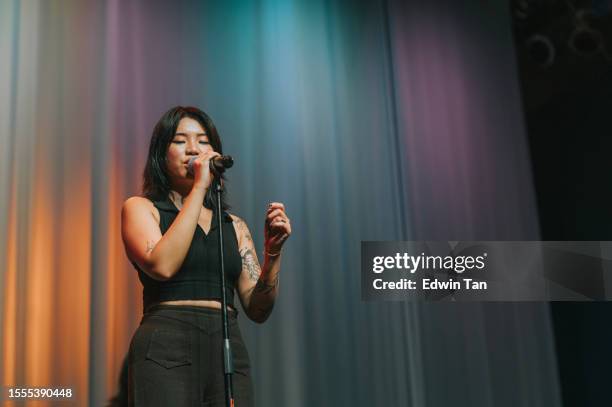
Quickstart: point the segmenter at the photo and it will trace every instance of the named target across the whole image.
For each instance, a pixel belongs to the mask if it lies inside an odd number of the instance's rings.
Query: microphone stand
[[[234,371],[233,366],[233,359],[229,335],[227,306],[224,259],[223,224],[222,219],[221,196],[223,189],[222,181],[219,176],[214,183],[216,195],[216,212],[218,224],[219,253],[219,257],[221,284],[222,316],[223,334],[223,357],[224,365],[225,395],[226,407],[234,407],[232,376]]]

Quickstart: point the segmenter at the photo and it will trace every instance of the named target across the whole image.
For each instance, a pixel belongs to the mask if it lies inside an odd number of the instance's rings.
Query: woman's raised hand
[[[280,254],[283,245],[287,239],[291,234],[291,223],[285,212],[284,204],[275,202],[269,204],[266,215],[265,226],[265,251],[268,255],[275,256]]]
[[[193,172],[194,183],[193,188],[202,188],[207,189],[210,187],[213,177],[210,170],[210,160],[216,156],[220,156],[219,152],[211,151],[207,151],[199,154],[192,164]]]

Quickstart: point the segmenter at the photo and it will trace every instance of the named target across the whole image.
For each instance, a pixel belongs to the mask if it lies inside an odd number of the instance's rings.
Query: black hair
[[[176,106],[164,113],[155,126],[151,137],[148,156],[143,175],[143,195],[153,201],[167,199],[171,189],[166,162],[168,148],[174,137],[180,120],[186,117],[196,120],[203,128],[214,151],[223,154],[221,141],[216,128],[212,120],[206,113],[195,107]],[[204,206],[210,210],[216,207],[215,195],[213,191],[214,181],[212,186],[207,190],[204,201]],[[221,209],[226,210],[230,206],[225,202],[225,192],[221,197]]]

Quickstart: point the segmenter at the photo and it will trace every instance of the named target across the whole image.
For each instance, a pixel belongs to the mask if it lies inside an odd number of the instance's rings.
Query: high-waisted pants
[[[148,309],[131,341],[128,358],[128,398],[130,406],[145,407],[170,406],[174,407],[211,406],[225,406],[225,392],[223,363],[221,310],[193,306],[155,305]],[[232,376],[235,407],[253,407],[253,388],[251,379],[249,357],[238,324],[236,311],[228,311],[228,320],[234,367],[234,372]]]

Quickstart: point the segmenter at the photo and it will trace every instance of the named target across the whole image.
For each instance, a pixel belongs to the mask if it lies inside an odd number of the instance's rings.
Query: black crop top
[[[184,261],[180,268],[172,278],[164,281],[155,280],[142,271],[136,264],[132,262],[138,272],[139,278],[143,286],[143,305],[145,312],[149,306],[162,301],[181,300],[197,300],[214,299],[220,301],[221,295],[218,254],[219,250],[218,229],[218,223],[215,210],[213,216],[209,233],[205,234],[201,227],[197,225],[192,241]],[[224,210],[222,223],[223,231],[226,289],[227,303],[233,307],[234,299],[234,292],[242,266],[241,257],[239,253],[237,238],[231,216]],[[165,201],[153,201],[154,206],[158,209],[160,217],[160,228],[162,235],[167,231],[180,211],[175,206],[168,197]]]

